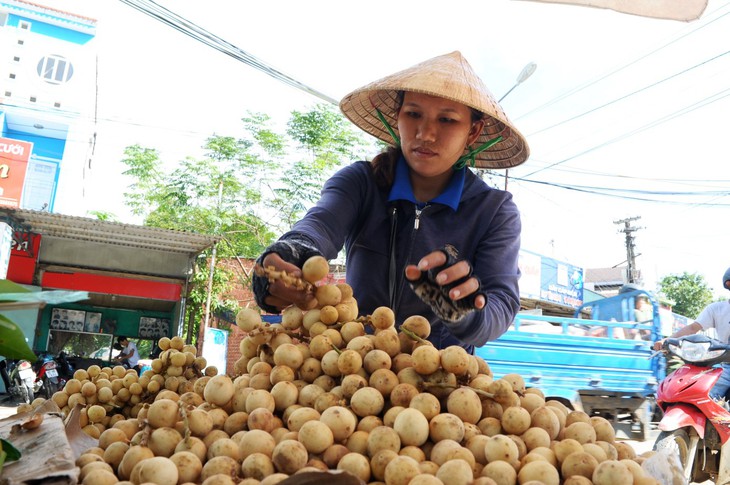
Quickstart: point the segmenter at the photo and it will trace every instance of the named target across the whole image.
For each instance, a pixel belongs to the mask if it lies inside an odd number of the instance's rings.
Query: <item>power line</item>
[[[695,28],[688,32],[664,44],[651,51],[632,60],[621,66],[610,71],[595,79],[578,86],[560,95],[514,119],[517,120],[530,115],[554,104],[583,90],[606,79],[647,58],[659,52],[678,41],[708,26],[726,16],[730,15],[730,11]],[[709,18],[712,14],[730,6],[730,1],[709,14],[705,16],[705,19]]]
[[[671,192],[651,191],[624,189],[616,189],[586,186],[562,184],[558,183],[528,179],[517,177],[511,177],[511,181],[541,185],[590,194],[635,201],[679,205],[722,207],[730,207],[730,203],[692,202],[685,202],[674,199],[666,200],[638,196],[640,195],[663,195],[676,197],[681,196],[711,196],[715,199],[730,196],[730,191],[686,192]],[[620,192],[628,194],[636,194],[631,196],[620,194]]]
[[[705,106],[718,101],[730,95],[730,87],[674,112],[662,118],[660,118],[633,130],[613,138],[598,145],[591,147],[569,157],[534,171],[522,177],[529,177],[535,174],[580,157],[594,151],[627,138],[644,131]]]
[[[582,117],[616,103],[654,87],[655,87],[676,77],[680,76],[716,60],[730,53],[730,50],[702,62],[671,75],[665,78],[650,84],[624,95],[584,112],[569,118],[563,120],[546,127],[538,130],[527,135],[529,137],[559,126]]]
[[[339,105],[335,99],[320,92],[275,69],[261,60],[205,29],[150,0],[119,0],[124,3],[188,36],[260,71],[282,82],[312,95],[334,105]]]

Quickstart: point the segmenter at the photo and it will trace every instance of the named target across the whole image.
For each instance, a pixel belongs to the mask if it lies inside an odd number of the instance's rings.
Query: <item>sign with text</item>
[[[19,207],[20,203],[27,169],[33,145],[29,142],[7,138],[0,137],[0,206]]]
[[[41,235],[39,234],[24,232],[16,232],[12,242],[10,260],[8,269],[7,278],[14,282],[22,284],[33,284],[39,254],[41,239]]]
[[[521,273],[520,286],[520,293],[521,297],[531,298],[576,308],[583,304],[583,268],[528,251],[520,250],[519,265]]]

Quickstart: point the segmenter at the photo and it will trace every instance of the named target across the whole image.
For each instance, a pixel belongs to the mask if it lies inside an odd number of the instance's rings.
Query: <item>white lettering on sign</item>
[[[6,153],[16,155],[20,155],[20,156],[24,155],[24,146],[20,144],[16,144],[4,143],[0,142],[0,153]]]
[[[0,178],[8,178],[10,169],[9,165],[5,164],[1,165],[0,166]]]

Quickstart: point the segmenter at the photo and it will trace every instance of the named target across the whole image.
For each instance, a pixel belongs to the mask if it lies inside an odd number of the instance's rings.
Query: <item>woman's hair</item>
[[[371,163],[373,172],[378,186],[382,188],[387,188],[392,186],[394,180],[396,163],[403,153],[400,146],[388,146],[384,151],[374,157]],[[474,123],[484,118],[485,114],[471,107],[471,121]],[[396,97],[396,117],[404,100],[405,91],[398,91]]]

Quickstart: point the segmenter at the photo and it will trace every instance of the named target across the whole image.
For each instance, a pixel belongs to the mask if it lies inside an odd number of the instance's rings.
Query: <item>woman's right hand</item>
[[[308,308],[314,299],[314,292],[310,290],[298,289],[279,280],[269,283],[269,294],[265,299],[266,304],[276,307],[280,311],[292,305],[295,305],[301,308]],[[276,271],[284,271],[290,276],[300,278],[302,277],[302,272],[300,268],[283,260],[277,253],[270,253],[261,261],[264,268],[274,267]]]

